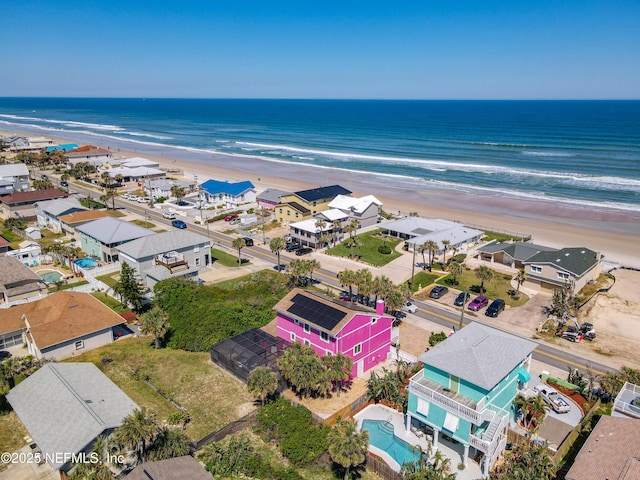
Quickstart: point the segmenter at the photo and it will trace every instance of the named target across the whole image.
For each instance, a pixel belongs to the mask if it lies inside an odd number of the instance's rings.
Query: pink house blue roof
[[[205,190],[209,194],[213,195],[222,194],[226,194],[236,196],[256,187],[249,181],[231,183],[227,181],[209,180],[201,184],[201,188]]]

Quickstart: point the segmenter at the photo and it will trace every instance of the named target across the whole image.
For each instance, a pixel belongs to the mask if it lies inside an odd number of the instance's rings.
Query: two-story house
[[[588,282],[597,280],[601,272],[600,265],[602,254],[584,247],[574,247],[551,251],[541,251],[523,262],[527,276],[525,286],[530,287],[537,287],[541,290],[551,291],[556,288],[570,285],[574,292],[579,292]]]
[[[113,161],[113,154],[110,150],[90,145],[84,145],[66,152],[65,155],[70,165],[74,166],[79,163],[83,163],[85,162],[96,167],[103,164],[108,163]]]
[[[207,237],[185,229],[179,229],[143,237],[121,245],[117,247],[119,254],[120,261],[128,263],[136,272],[144,284],[151,288],[157,283],[162,280],[179,277],[197,280],[199,270],[210,264],[210,241]]]
[[[358,198],[345,195],[337,195],[328,205],[329,209],[336,209],[343,212],[349,216],[349,221],[354,219],[358,221],[360,228],[377,224],[379,215],[382,207],[382,202],[372,195],[363,196]]]
[[[366,307],[339,302],[323,295],[296,288],[291,291],[279,302],[274,307],[277,313],[277,327],[278,337],[288,342],[300,342],[311,346],[319,356],[341,354],[353,358],[352,378],[360,375],[387,359],[387,355],[390,351],[393,318],[384,313],[384,302],[379,299],[375,311]]]
[[[37,221],[39,225],[57,233],[63,232],[60,218],[61,216],[78,212],[87,211],[88,209],[82,206],[76,197],[69,197],[52,200],[37,202],[35,205]]]
[[[448,439],[463,445],[463,463],[479,454],[483,456],[481,464],[483,472],[487,474],[505,447],[507,426],[513,413],[512,404],[518,391],[525,388],[530,378],[529,370],[532,352],[537,345],[533,342],[479,323],[471,323],[430,350],[421,355],[419,359],[424,365],[423,369],[410,379],[406,430],[410,429],[413,424],[425,429],[433,438],[433,446],[437,448],[439,440]]]
[[[282,190],[271,188],[269,188],[258,194],[256,198],[258,203],[258,208],[264,208],[272,210],[279,204],[282,196],[291,193]]]
[[[157,235],[156,232],[125,221],[108,216],[84,224],[76,227],[80,240],[80,248],[89,256],[94,257],[106,262],[114,262],[118,260],[118,247],[123,244],[146,236]]]
[[[4,164],[0,165],[0,196],[10,194],[16,191],[22,191],[30,189],[31,187],[28,167],[23,163],[17,163],[13,164]]]
[[[286,194],[281,196],[280,202],[275,208],[276,218],[280,224],[288,225],[292,222],[296,222],[309,219],[317,213],[329,209],[328,204],[339,195],[347,195],[352,192],[339,185],[331,185],[333,186],[320,187]]]
[[[205,202],[217,207],[234,208],[242,204],[251,203],[256,201],[256,190],[251,181],[245,181],[232,183],[227,181],[208,180],[200,185],[200,191]]]

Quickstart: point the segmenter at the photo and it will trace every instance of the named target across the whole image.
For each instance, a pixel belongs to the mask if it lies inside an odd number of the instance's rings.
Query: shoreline
[[[57,137],[41,132],[18,132],[3,130],[0,135],[43,135],[52,137],[59,143],[91,144],[111,149],[115,158],[141,156],[157,161],[163,169],[181,169],[185,178],[192,179],[196,174],[200,183],[209,179],[236,181],[250,180],[255,186],[258,193],[269,187],[292,191],[321,186],[339,184],[352,191],[355,196],[371,194],[382,200],[384,210],[395,215],[407,215],[412,211],[426,217],[438,217],[463,222],[469,226],[518,234],[531,234],[535,243],[555,247],[583,246],[603,253],[606,260],[630,267],[640,268],[640,212],[592,208],[575,205],[561,205],[544,199],[512,198],[496,195],[480,195],[435,188],[418,179],[395,185],[381,185],[381,179],[373,173],[350,174],[350,178],[345,178],[345,172],[338,169],[281,163],[249,155],[236,155],[182,151],[174,147],[134,144],[136,148],[126,142],[111,139],[98,141],[89,135],[79,135],[75,140]]]

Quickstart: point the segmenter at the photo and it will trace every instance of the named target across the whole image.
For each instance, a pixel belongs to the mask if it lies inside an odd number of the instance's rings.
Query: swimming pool
[[[410,462],[419,460],[419,453],[413,450],[411,445],[404,441],[394,435],[394,425],[388,422],[380,420],[374,420],[364,419],[362,423],[361,429],[369,431],[369,443],[374,446],[382,450],[388,454],[400,465],[406,462]]]
[[[54,283],[58,281],[62,278],[63,274],[58,271],[54,270],[48,270],[42,271],[42,270],[37,272],[37,273],[42,279],[45,283],[50,283],[48,284]]]
[[[75,264],[82,268],[88,269],[93,268],[97,266],[97,261],[91,258],[87,257],[83,258],[82,258],[75,260]]]

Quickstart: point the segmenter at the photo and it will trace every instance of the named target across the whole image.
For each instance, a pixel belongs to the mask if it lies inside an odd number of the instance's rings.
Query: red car
[[[240,217],[236,214],[232,214],[225,217],[224,220],[228,222],[239,218]]]

